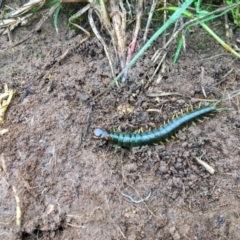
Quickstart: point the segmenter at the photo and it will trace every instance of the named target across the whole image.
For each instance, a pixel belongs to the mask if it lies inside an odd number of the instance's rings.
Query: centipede
[[[129,133],[109,131],[106,130],[101,127],[96,128],[93,133],[93,140],[103,140],[110,143],[118,145],[122,147],[127,147],[127,148],[140,146],[157,144],[169,141],[170,138],[174,138],[178,131],[189,125],[197,120],[202,121],[200,120],[208,116],[228,109],[226,108],[219,108],[218,105],[221,101],[221,98],[213,104],[197,108],[194,110],[192,106],[190,112],[188,109],[180,115],[173,116],[171,120],[164,124],[160,127],[146,132],[133,133]]]

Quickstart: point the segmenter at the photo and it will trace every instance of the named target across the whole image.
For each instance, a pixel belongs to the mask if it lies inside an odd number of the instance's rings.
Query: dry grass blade
[[[78,18],[83,14],[88,11],[88,17],[89,23],[95,35],[99,40],[102,44],[104,48],[104,50],[108,59],[111,70],[113,77],[115,76],[115,73],[110,55],[106,44],[104,40],[97,29],[93,19],[93,10],[97,15],[102,22],[108,32],[111,36],[114,44],[114,39],[110,30],[111,25],[110,22],[107,11],[106,10],[104,1],[100,1],[101,5],[101,7],[94,2],[92,1],[87,1],[91,3],[87,5],[75,14],[69,19],[69,23],[80,29],[84,32],[90,37],[90,33],[83,28],[77,24],[72,21],[77,18]]]
[[[56,4],[52,7],[45,13],[40,21],[35,28],[31,31],[27,37],[19,42],[18,42],[11,46],[12,47],[14,47],[20,44],[21,44],[27,40],[31,37],[33,33],[37,32],[41,27],[44,22],[53,14],[60,4],[60,2],[57,4]]]
[[[106,7],[105,2],[104,0],[100,0],[101,9],[101,13],[102,19],[106,28],[109,29],[111,28],[110,20],[108,14]]]
[[[32,15],[32,13],[30,13],[25,16],[20,18],[21,17],[19,17],[15,19],[11,18],[12,19],[7,19],[1,20],[0,25],[0,34],[5,35],[5,34],[9,34],[12,30],[16,28],[17,26],[26,24],[29,20],[29,19]]]
[[[155,112],[162,113],[162,110],[160,109],[147,109],[146,112]]]
[[[14,17],[18,17],[28,12],[34,8],[38,8],[39,9],[45,4],[46,0],[32,0],[25,4],[17,10],[15,10],[7,14],[9,18]]]
[[[0,97],[0,123],[3,123],[5,115],[6,112],[8,107],[10,104],[12,99],[15,92],[14,90],[9,90],[8,91],[7,86],[5,86],[5,93],[1,94]],[[4,99],[8,98],[7,99],[7,100]]]
[[[100,7],[99,5],[95,5],[94,8],[96,15],[97,13],[100,20],[103,24],[103,25],[108,33],[111,37],[114,50],[117,56],[117,41],[116,36],[112,30],[112,28],[109,17],[104,0],[100,0]]]
[[[88,4],[75,14],[69,18],[69,23],[80,29],[82,31],[88,36],[90,36],[90,33],[79,25],[73,22],[74,19],[81,17],[81,15],[82,15],[89,10],[89,9],[91,5],[89,4]]]
[[[138,9],[137,13],[136,24],[133,36],[133,38],[128,50],[128,54],[126,62],[128,65],[131,60],[136,47],[138,35],[141,25],[141,19],[143,11],[143,0],[139,0],[138,5]],[[122,80],[125,81],[127,77],[127,71],[125,71],[124,75]]]
[[[111,10],[112,14],[111,14],[113,26],[114,35],[116,35],[117,40],[117,44],[118,54],[120,62],[121,69],[123,69],[125,66],[125,53],[126,39],[125,35],[126,25],[126,11],[122,4],[122,11],[120,11],[119,6],[119,1],[113,0],[111,0],[110,3]]]
[[[17,22],[17,20],[15,19],[2,19],[0,22],[0,28],[5,28],[10,26]]]
[[[112,62],[107,46],[105,42],[99,33],[97,29],[93,20],[92,15],[93,9],[91,9],[93,8],[89,9],[88,16],[89,23],[94,33],[99,40],[102,44],[104,48],[104,50],[108,59],[109,63],[112,73],[113,76],[115,76],[115,73]]]
[[[201,164],[209,173],[214,174],[215,170],[208,164],[199,158],[195,157],[195,158],[199,164]]]
[[[143,38],[143,41],[146,42],[147,38],[148,31],[151,23],[154,11],[156,7],[157,2],[155,1],[157,0],[153,0],[153,1],[150,12],[149,13],[148,19],[146,27]]]
[[[145,43],[147,39],[147,37],[148,31],[151,23],[154,11],[156,7],[156,2],[157,4],[156,0],[153,0],[153,1],[149,15],[147,23],[145,30],[143,39],[144,41]]]
[[[147,93],[146,96],[151,97],[163,97],[173,95],[183,96],[183,95],[177,92],[160,92],[158,93]]]

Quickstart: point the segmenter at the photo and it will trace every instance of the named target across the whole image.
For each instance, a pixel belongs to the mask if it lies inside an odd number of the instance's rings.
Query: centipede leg
[[[192,105],[188,106],[185,111],[181,110],[178,114],[173,114],[171,121],[167,120],[167,125],[165,120],[164,125],[154,130],[150,130],[144,133],[141,128],[138,132],[140,133],[115,133],[113,132],[109,133],[109,138],[103,137],[99,134],[95,134],[97,139],[101,139],[114,143],[118,144],[120,146],[128,147],[141,146],[151,144],[155,144],[157,143],[162,144],[165,142],[169,142],[170,138],[174,139],[178,137],[177,131],[181,129],[187,130],[191,123],[195,125],[194,121],[203,122],[209,115],[213,115],[221,110],[226,110],[225,108],[221,109],[216,107],[217,104],[206,106],[201,108],[201,102],[199,105],[199,109],[194,110]]]

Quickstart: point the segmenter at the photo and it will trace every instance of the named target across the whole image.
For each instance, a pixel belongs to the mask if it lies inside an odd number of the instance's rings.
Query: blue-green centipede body
[[[131,133],[113,132],[109,132],[101,128],[96,128],[94,131],[93,138],[97,140],[101,139],[114,144],[125,147],[130,147],[141,146],[145,145],[156,144],[160,142],[163,142],[176,133],[181,129],[188,125],[194,121],[199,119],[210,114],[214,113],[219,110],[223,110],[221,108],[217,108],[217,104],[221,101],[219,101],[212,105],[203,107],[183,114],[173,119],[159,128],[147,132],[139,133]]]

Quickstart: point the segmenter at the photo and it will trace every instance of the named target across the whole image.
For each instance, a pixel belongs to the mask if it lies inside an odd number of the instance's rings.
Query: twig
[[[199,164],[201,164],[209,173],[214,174],[215,170],[208,164],[199,158],[197,157],[195,157],[195,158]]]

